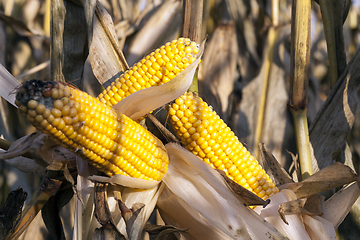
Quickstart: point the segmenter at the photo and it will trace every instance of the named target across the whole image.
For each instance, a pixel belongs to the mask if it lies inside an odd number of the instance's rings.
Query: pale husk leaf
[[[119,175],[115,175],[112,177],[101,176],[97,175],[89,176],[88,179],[93,181],[104,182],[113,184],[120,185],[132,188],[141,189],[150,189],[155,187],[161,182],[159,181],[146,180],[118,174]]]
[[[116,40],[116,36],[113,22],[110,15],[103,8],[100,3],[97,3],[98,11],[100,13],[93,17],[93,28],[91,44],[89,48],[89,58],[93,72],[100,84],[102,84],[112,78],[119,76],[119,72],[127,70],[128,66],[123,57],[118,41]],[[104,26],[101,21],[105,24]]]
[[[343,188],[337,192],[330,198],[325,202],[324,207],[324,212],[322,217],[333,224],[334,228],[337,228],[348,214],[355,201],[359,198],[360,194],[359,180],[349,186]]]
[[[141,239],[143,233],[143,229],[150,216],[153,211],[164,186],[163,184],[155,187],[151,189],[143,190],[138,189],[126,188],[125,189],[122,195],[125,205],[129,206],[133,206],[133,204],[138,203],[144,203],[145,205],[136,219],[131,228],[128,232],[131,234],[127,237],[130,239],[135,240]],[[121,219],[117,226],[121,233],[125,235],[125,226],[124,221],[125,220]]]
[[[169,102],[179,97],[186,92],[186,91],[190,86],[204,49],[205,40],[201,45],[195,61],[191,64],[182,72],[173,79],[165,84],[144,89],[134,93],[129,96],[125,98],[113,107],[113,108],[126,115],[134,120],[141,118],[149,112],[160,107]]]
[[[77,167],[78,171],[77,182],[77,186],[76,186],[79,196],[75,201],[75,214],[73,234],[73,240],[80,240],[91,239],[93,231],[97,227],[101,227],[94,217],[94,183],[86,178],[94,173],[94,168],[90,166],[87,162],[80,158],[77,158]]]
[[[167,225],[180,226],[187,226],[188,230],[181,234],[187,239],[191,237],[198,240],[210,240],[225,239],[231,240],[232,238],[224,233],[219,228],[215,226],[211,223],[198,212],[187,203],[180,197],[176,195],[167,187],[165,187],[161,195],[157,204],[161,217]]]
[[[284,203],[288,201],[296,200],[296,195],[290,190],[284,190],[270,197],[271,203],[265,208],[257,207],[253,210],[256,212],[262,217],[273,225],[273,226],[290,239],[295,240],[305,240],[310,238],[302,224],[302,221],[299,215],[286,215],[286,220],[289,224],[287,225],[280,217],[278,212],[280,204]]]
[[[234,239],[263,239],[269,236],[275,239],[285,239],[280,233],[268,223],[264,221],[250,209],[244,206],[240,199],[238,199],[228,187],[218,172],[213,169],[194,155],[177,144],[171,143],[166,145],[170,160],[169,169],[163,180],[169,189],[176,195],[188,204],[209,221],[209,223],[217,227],[220,231]],[[185,221],[185,226],[179,226],[183,228],[190,227]]]
[[[6,100],[11,104],[16,107],[17,107],[15,104],[15,94],[13,94],[15,89],[22,84],[1,64],[0,65],[0,96],[4,98]]]
[[[311,237],[311,239],[328,240],[336,240],[336,234],[333,224],[321,217],[316,216],[312,216],[302,215],[303,221],[305,225],[306,229]]]

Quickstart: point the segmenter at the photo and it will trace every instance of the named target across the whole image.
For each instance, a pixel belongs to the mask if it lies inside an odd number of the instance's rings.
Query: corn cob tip
[[[167,43],[151,53],[137,63],[118,78],[97,97],[102,102],[110,106],[114,106],[115,105],[124,98],[137,91],[154,86],[159,86],[171,80],[180,73],[193,62],[196,60],[196,57],[199,52],[200,45],[187,38],[180,38]]]
[[[170,122],[176,134],[182,143],[186,148],[215,169],[223,170],[229,177],[240,185],[253,192],[261,198],[266,199],[279,191],[269,177],[259,164],[242,144],[231,130],[216,113],[210,106],[194,93],[189,92],[184,94],[168,107],[168,111]]]
[[[85,93],[69,85],[59,82],[50,81],[30,80],[18,88],[16,96],[16,103],[24,116],[31,124],[54,140],[75,153],[108,175],[120,174],[148,180],[160,180],[167,171],[168,157],[164,146],[162,142],[141,126],[126,116],[118,112]]]

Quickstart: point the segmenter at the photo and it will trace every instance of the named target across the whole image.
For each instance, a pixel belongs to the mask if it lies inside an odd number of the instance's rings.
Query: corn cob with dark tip
[[[113,106],[115,105],[124,98],[135,92],[149,87],[161,85],[169,81],[184,70],[189,65],[196,60],[196,55],[199,50],[199,45],[186,38],[180,38],[167,43],[144,58],[137,63],[118,78],[98,96],[98,99],[109,106]]]
[[[220,169],[226,172],[227,176],[242,186],[253,192],[258,196],[265,199],[278,192],[278,188],[274,185],[269,177],[259,164],[241,143],[232,131],[208,105],[198,96],[192,93],[187,93],[177,99],[168,109],[169,116],[171,124],[182,144],[190,151],[209,164],[215,169]]]
[[[48,134],[51,138],[83,158],[103,172],[110,176],[121,174],[133,177],[150,180],[161,180],[167,170],[168,164],[168,156],[162,142],[141,126],[129,118],[85,93],[69,85],[59,82],[49,81],[31,80],[19,87],[16,97],[16,103],[26,119],[40,131]]]

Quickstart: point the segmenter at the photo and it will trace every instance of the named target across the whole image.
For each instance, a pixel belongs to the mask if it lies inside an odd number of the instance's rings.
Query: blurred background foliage
[[[278,13],[271,8],[271,1],[261,0],[204,0],[204,7],[201,39],[207,38],[207,45],[199,72],[199,92],[231,127],[252,153],[256,151],[258,142],[264,142],[269,150],[289,172],[293,171],[290,152],[296,154],[296,146],[292,118],[287,106],[289,100],[291,0],[279,0]],[[99,74],[99,68],[92,72],[92,64],[97,57],[93,55],[94,49],[88,49],[89,44],[84,9],[80,0],[53,0],[51,6],[51,0],[0,0],[0,63],[22,82],[28,79],[38,79],[49,80],[55,76],[56,67],[50,64],[50,50],[62,52],[62,57],[59,61],[62,65],[61,74],[65,80],[74,84],[95,96],[102,90],[99,81],[107,85],[117,74],[104,70],[104,74]],[[115,0],[99,0],[112,18],[116,37],[127,61],[130,66],[154,49],[180,35],[182,20],[182,1],[138,0],[133,1]],[[320,7],[313,1],[311,21],[311,60],[309,86],[308,120],[310,127],[316,114],[328,95],[331,89],[328,56]],[[42,178],[23,173],[0,161],[0,205],[2,207],[9,191],[22,187],[30,196],[39,185]],[[11,142],[34,131],[34,128],[18,115],[16,109],[1,98],[0,103],[0,136]],[[360,13],[360,0],[352,0],[348,14],[344,16],[343,31],[347,63],[351,59],[360,43],[359,21]],[[338,239],[360,239],[360,204],[358,199],[352,210],[338,230]],[[348,143],[352,152],[355,170],[359,173],[360,139],[360,112],[358,108],[354,125],[348,137]],[[39,215],[35,221],[39,221],[23,235],[23,239],[51,239]],[[268,77],[268,84],[260,137],[255,134],[263,81],[264,77]],[[268,36],[269,28],[275,25],[277,29],[270,72],[266,72],[266,61],[270,54]],[[51,39],[50,27],[51,8],[54,16],[52,29],[60,29],[59,39]],[[91,5],[97,1],[85,1]],[[62,6],[54,8],[55,3]]]

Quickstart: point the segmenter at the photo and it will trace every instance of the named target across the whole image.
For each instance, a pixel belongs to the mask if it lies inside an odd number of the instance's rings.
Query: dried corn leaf
[[[49,140],[47,136],[44,134],[38,132],[23,137],[14,142],[6,152],[0,153],[0,159],[6,160],[9,164],[19,169],[19,170],[26,171],[26,166],[28,169],[28,171],[32,171],[36,174],[40,174],[44,173],[45,169],[52,170],[60,170],[66,165],[70,168],[75,168],[75,159],[74,154],[62,147]],[[22,163],[18,161],[22,159],[24,160],[26,159],[20,157],[23,155],[28,156],[29,159]],[[39,167],[45,168],[42,171]],[[31,159],[30,158],[34,158],[35,162]]]
[[[276,186],[282,185],[288,183],[292,183],[294,182],[291,177],[280,164],[272,154],[268,152],[265,148],[265,145],[262,143],[259,144],[260,154],[259,162],[263,167],[264,169],[272,180]]]
[[[206,47],[206,50],[200,66],[198,75],[199,83],[199,91],[208,104],[212,106],[213,108],[226,123],[230,115],[229,102],[230,95],[233,91],[237,65],[237,56],[238,52],[236,32],[235,27],[233,22],[229,22],[218,26],[214,32]]]
[[[326,13],[323,17],[324,19],[324,27],[330,27],[333,39],[329,39],[327,35],[327,42],[331,42],[330,46],[334,48],[336,57],[336,64],[338,76],[340,76],[346,67],[347,62],[346,58],[344,38],[344,34],[343,25],[347,17],[351,4],[351,0],[334,0],[328,1],[328,0],[324,3],[329,5],[328,6],[327,10],[329,10],[328,14],[330,15],[330,19],[326,17]],[[326,9],[325,6],[320,5],[323,14],[323,9]],[[321,0],[320,3],[321,5]]]
[[[14,91],[21,83],[4,67],[1,63],[0,66],[0,96],[6,100],[14,106],[16,106],[15,103],[15,96]]]
[[[108,226],[95,229],[94,233],[91,239],[96,240],[125,240],[126,238],[120,234],[118,232],[116,228],[111,225]]]
[[[319,194],[314,194],[307,198],[304,208],[305,209],[310,212],[316,215],[319,215],[323,214],[324,202],[325,197]]]
[[[306,199],[298,199],[290,201],[280,204],[279,213],[282,214],[289,214],[287,215],[294,214],[300,214],[313,215],[313,214],[304,209],[303,206],[305,205]]]
[[[325,219],[321,217],[317,216],[310,216],[304,215],[303,218],[303,222],[307,231],[311,237],[311,239],[335,240],[337,239],[335,230],[331,223]]]
[[[86,58],[86,54],[84,50],[87,43],[87,37],[86,22],[85,18],[84,9],[80,6],[71,1],[67,0],[64,1],[64,5],[66,13],[65,17],[63,21],[63,30],[62,34],[63,42],[61,53],[63,56],[63,61],[61,64],[62,68],[61,70],[64,77],[66,81],[73,83],[79,80],[81,78]],[[82,85],[76,82],[78,86]]]
[[[0,216],[0,237],[1,239],[5,239],[9,234],[12,234],[21,217],[21,214],[24,203],[28,195],[22,188],[19,188],[15,190],[10,192],[7,197],[4,205],[0,210],[1,215]]]
[[[73,239],[88,239],[88,237],[96,227],[100,227],[96,219],[93,215],[94,203],[94,183],[86,178],[92,175],[97,171],[92,167],[84,160],[78,157],[77,161],[77,168],[78,172],[77,181],[77,191],[79,194],[79,198],[76,198],[75,203],[75,215],[74,220]]]
[[[298,199],[286,202],[281,204],[280,206],[279,213],[287,215],[292,214],[302,214],[312,216],[318,215],[319,217],[323,212],[322,210],[324,202],[324,197],[320,195],[316,194],[306,198]]]
[[[324,212],[322,216],[325,219],[329,221],[333,224],[334,228],[337,228],[342,222],[349,212],[351,208],[360,195],[360,189],[359,178],[357,181],[349,186],[344,187],[339,191],[335,193],[332,197],[325,201],[324,208]]]
[[[17,33],[22,36],[28,36],[26,37],[33,36],[41,36],[44,34],[34,29],[31,29],[23,22],[22,21],[10,16],[8,16],[2,11],[0,11],[0,20],[1,20],[13,28],[16,32]]]
[[[225,0],[227,9],[231,17],[234,21],[237,28],[238,33],[239,58],[240,72],[242,77],[245,82],[247,82],[255,76],[257,68],[261,65],[260,57],[257,52],[257,38],[256,33],[257,33],[255,24],[252,19],[256,13],[256,10],[258,6],[254,1],[250,5],[250,1],[240,0]]]
[[[185,232],[188,230],[186,229],[178,228],[174,226],[170,225],[155,225],[148,223],[147,223],[144,229],[145,231],[149,233],[150,237],[150,239],[165,240],[170,240],[168,237],[169,233],[170,235],[171,233],[174,238],[174,239],[178,239],[173,234],[177,232]]]
[[[261,205],[265,207],[268,202],[260,198],[255,194],[243,187],[228,177],[224,171],[217,169],[215,170],[218,171],[225,180],[231,189],[235,194],[237,194],[244,204],[248,206],[252,206]]]
[[[132,218],[125,226],[123,218],[118,222],[117,227],[123,235],[128,235],[128,238],[131,239],[137,240],[141,239],[144,227],[154,209],[159,197],[163,190],[164,186],[165,185],[161,184],[153,188],[145,190],[137,189],[125,188],[122,194],[123,201],[126,206],[132,206],[136,212],[136,206],[144,206],[137,214],[136,218]],[[118,212],[114,212],[113,215],[114,219],[116,219],[116,215],[120,214]]]
[[[256,212],[262,217],[269,222],[277,229],[290,239],[295,240],[303,240],[307,239],[308,240],[313,239],[313,236],[308,233],[303,225],[303,221],[301,216],[297,214],[283,215],[279,214],[279,206],[284,203],[296,200],[296,195],[292,191],[288,190],[284,190],[270,197],[271,203],[265,208],[257,207],[253,210]],[[330,228],[326,234],[330,236],[336,236],[334,228]],[[319,224],[321,226],[323,225]]]
[[[291,146],[289,126],[292,120],[289,118],[287,105],[289,97],[288,91],[287,74],[284,60],[282,56],[284,50],[284,46],[290,35],[290,25],[278,28],[274,48],[274,54],[273,61],[271,65],[267,92],[266,98],[266,102],[263,120],[262,135],[260,141],[266,143],[267,148],[284,167],[286,159],[288,155],[285,149],[292,149]],[[263,86],[263,81],[266,71],[266,61],[264,61],[259,72],[258,76],[254,79],[242,89],[242,99],[240,105],[240,112],[235,123],[235,132],[240,139],[248,144],[248,148],[252,153],[259,146],[254,146],[257,140],[255,135],[261,96],[260,96]],[[264,52],[264,59],[269,58],[269,47],[265,45]]]
[[[332,164],[345,144],[345,141],[354,123],[354,117],[358,102],[357,95],[357,90],[359,85],[360,71],[357,70],[360,63],[360,51],[357,52],[345,69],[343,74],[339,79],[329,95],[321,109],[320,109],[314,122],[310,127],[309,132],[312,150],[312,161],[314,173],[315,172],[327,166]]]
[[[113,22],[110,15],[106,11],[98,1],[96,9],[96,17],[93,18],[93,33],[91,42],[91,46],[89,48],[89,58],[94,74],[98,81],[102,84],[111,79],[118,76],[119,72],[127,70],[128,66],[122,53],[121,49],[117,40]]]
[[[283,185],[278,188],[283,189],[289,189],[296,193],[297,198],[301,198],[305,197],[328,190],[339,187],[357,180],[357,175],[348,167],[342,164],[337,162],[323,169],[311,176],[307,178],[301,182],[295,183],[290,183]]]
[[[144,56],[149,53],[158,46],[162,45],[169,41],[173,40],[179,33],[181,22],[181,7],[180,9],[181,1],[165,1],[164,2],[142,27],[131,42],[126,52],[126,58],[130,66],[137,62]]]

